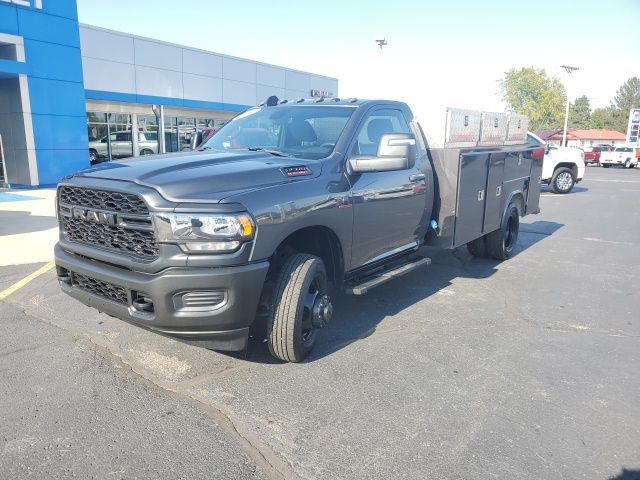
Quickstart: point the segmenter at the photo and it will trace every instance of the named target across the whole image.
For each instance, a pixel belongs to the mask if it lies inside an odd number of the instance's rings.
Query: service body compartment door
[[[544,150],[538,149],[531,152],[531,151],[526,154],[531,156],[531,167],[529,189],[527,198],[526,213],[529,214],[534,214],[539,213],[540,209],[539,202],[540,202],[541,180],[544,154]]]
[[[485,234],[498,229],[500,225],[505,205],[504,206],[505,197],[502,189],[506,152],[496,152],[489,155],[489,167],[487,183],[485,212],[483,233]]]
[[[454,245],[459,246],[481,236],[483,231],[485,202],[486,196],[487,170],[489,154],[485,152],[469,152],[461,154],[459,166],[458,196]]]

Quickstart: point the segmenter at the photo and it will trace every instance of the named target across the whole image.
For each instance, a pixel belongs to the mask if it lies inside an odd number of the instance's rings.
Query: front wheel
[[[602,167],[607,168],[611,167],[610,166],[610,164],[602,164]]]
[[[327,292],[327,276],[323,261],[317,256],[306,254],[294,254],[285,264],[279,273],[271,305],[267,331],[267,335],[269,350],[276,358],[289,362],[301,362],[314,347],[318,329],[325,325],[330,320],[333,310],[332,304]]]
[[[140,150],[140,154],[141,156],[152,155],[154,153],[153,150],[147,148]]]
[[[485,236],[485,243],[488,255],[497,260],[505,260],[512,257],[514,254],[519,232],[519,215],[517,207],[511,202],[506,210],[499,229],[490,233]]]
[[[554,193],[561,194],[565,194],[571,191],[575,184],[575,178],[573,173],[570,168],[562,167],[555,170],[550,183],[550,190]]]

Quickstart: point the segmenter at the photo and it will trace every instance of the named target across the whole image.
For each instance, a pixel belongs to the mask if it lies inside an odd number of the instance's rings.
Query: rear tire
[[[575,184],[575,177],[570,168],[562,167],[555,170],[550,183],[550,191],[557,194],[565,194],[570,192],[573,188]]]
[[[519,232],[519,215],[517,207],[512,203],[507,207],[499,229],[490,233],[485,236],[485,243],[488,255],[497,260],[505,260],[512,257],[514,254]]]
[[[140,155],[143,156],[148,155],[152,155],[154,153],[153,150],[147,148],[140,150]]]
[[[468,243],[467,244],[467,248],[470,254],[475,257],[479,258],[483,258],[487,257],[487,250],[485,242],[485,237],[483,236]]]
[[[320,300],[325,296],[328,301],[327,290],[327,278],[324,263],[319,257],[307,254],[294,254],[285,263],[278,276],[272,301],[267,328],[267,337],[269,349],[272,355],[281,360],[288,362],[301,362],[313,348],[316,340],[318,327],[313,325],[314,311]],[[325,313],[325,317],[330,317],[332,308],[329,300],[329,310]]]
[[[627,159],[625,162],[624,167],[628,169],[632,168],[631,167],[631,163],[630,159]]]
[[[610,164],[602,164],[602,167],[607,168],[611,167],[610,166]]]

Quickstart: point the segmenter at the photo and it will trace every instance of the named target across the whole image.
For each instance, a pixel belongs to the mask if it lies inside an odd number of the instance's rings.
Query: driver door
[[[351,200],[354,210],[354,217],[351,270],[361,267],[415,246],[418,239],[417,235],[426,205],[425,188],[426,184],[424,174],[413,163],[410,168],[396,171],[376,172],[369,172],[351,175]],[[352,155],[375,155],[382,135],[390,133],[412,133],[406,118],[401,110],[385,108],[373,110],[364,118],[354,144],[350,150]]]

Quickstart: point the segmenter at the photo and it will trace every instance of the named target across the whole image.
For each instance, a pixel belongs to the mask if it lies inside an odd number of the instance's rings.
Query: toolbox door
[[[541,188],[541,180],[544,155],[544,150],[539,148],[527,153],[531,156],[531,166],[529,187],[526,202],[526,214],[535,214],[540,212],[540,205],[539,207]]]
[[[468,152],[461,154],[459,165],[459,179],[454,246],[459,246],[481,236],[483,231],[484,215],[486,193],[487,171],[489,153]]]
[[[485,212],[483,233],[488,233],[498,229],[500,225],[504,208],[504,202],[503,181],[506,152],[496,152],[490,154],[486,196],[486,205]]]

